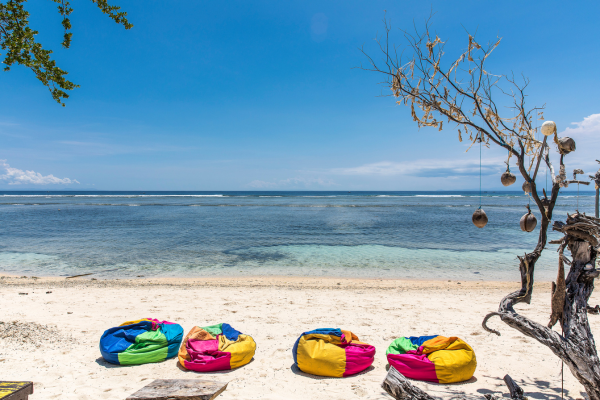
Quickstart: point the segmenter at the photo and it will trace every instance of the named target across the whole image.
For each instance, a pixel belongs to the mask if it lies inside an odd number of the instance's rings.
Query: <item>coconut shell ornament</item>
[[[561,153],[562,154],[567,154],[571,152],[576,150],[576,147],[575,142],[572,138],[568,137],[558,138],[558,146]]]
[[[535,216],[531,211],[529,205],[527,205],[528,213],[522,216],[520,220],[520,224],[521,230],[526,232],[530,232],[534,230],[537,224],[537,220]]]
[[[555,122],[551,121],[546,121],[542,124],[541,129],[542,135],[549,136],[556,132],[556,126]]]
[[[487,225],[488,221],[488,218],[485,212],[480,208],[474,212],[472,217],[472,221],[475,226],[479,228],[482,228]]]
[[[526,181],[527,182],[524,182],[522,186],[522,190],[523,190],[525,194],[531,193],[531,187],[530,183]]]
[[[510,172],[509,168],[507,166],[507,170],[501,176],[501,182],[505,187],[514,184],[516,181],[516,176]]]

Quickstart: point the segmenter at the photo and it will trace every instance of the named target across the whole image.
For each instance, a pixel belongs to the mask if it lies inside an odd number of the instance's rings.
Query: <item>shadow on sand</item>
[[[310,378],[315,380],[340,379],[345,379],[352,378],[358,376],[363,375],[375,369],[373,366],[371,366],[360,372],[356,374],[346,377],[338,377],[320,376],[307,373],[300,370],[296,363],[293,363],[290,368],[294,374]]]
[[[176,360],[176,364],[177,368],[183,372],[189,373],[202,374],[227,374],[245,367],[251,364],[255,361],[254,356],[248,363],[237,368],[228,370],[202,372],[185,369],[180,363],[178,359]]]

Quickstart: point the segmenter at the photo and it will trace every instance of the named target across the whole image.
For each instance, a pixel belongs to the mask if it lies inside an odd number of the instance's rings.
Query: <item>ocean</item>
[[[97,278],[251,276],[285,275],[366,278],[446,279],[459,280],[519,280],[517,256],[535,248],[539,231],[528,233],[520,231],[519,222],[529,198],[521,192],[484,192],[480,199],[479,192],[212,192],[30,192],[0,191],[0,273],[32,276],[66,276],[91,273]],[[594,215],[594,192],[567,191],[561,193],[554,213],[555,219],[563,219],[576,209]],[[548,245],[536,267],[536,280],[555,280],[557,265],[556,245]],[[470,217],[481,203],[490,221],[484,229],[475,228]],[[560,237],[556,232],[549,232],[550,240]]]

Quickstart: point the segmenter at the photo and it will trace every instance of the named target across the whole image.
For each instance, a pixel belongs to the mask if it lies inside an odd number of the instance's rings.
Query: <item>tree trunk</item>
[[[563,359],[575,377],[582,383],[591,399],[600,400],[600,362],[597,353],[594,339],[589,326],[587,309],[589,300],[594,288],[594,280],[600,273],[594,269],[596,250],[587,242],[580,240],[571,240],[568,246],[573,258],[571,268],[566,280],[567,288],[567,293],[563,315],[563,325],[564,339],[568,348],[568,359]]]
[[[435,400],[434,398],[419,388],[415,386],[405,377],[401,374],[392,366],[390,366],[387,376],[382,384],[382,388],[396,400]]]
[[[600,400],[600,360],[597,354],[595,342],[588,323],[588,301],[594,289],[594,281],[600,274],[594,267],[597,255],[599,242],[597,238],[600,231],[600,220],[579,214],[567,217],[567,223],[555,222],[554,229],[565,234],[561,244],[569,249],[573,258],[566,281],[566,289],[564,306],[561,324],[563,331],[563,335],[514,312],[513,304],[530,299],[532,280],[527,279],[532,270],[531,262],[538,258],[521,257],[522,289],[505,297],[500,304],[498,312],[487,315],[482,323],[485,330],[498,334],[500,333],[487,327],[486,324],[489,318],[496,315],[505,323],[550,348],[553,353],[563,360],[572,373],[584,387],[591,400]]]

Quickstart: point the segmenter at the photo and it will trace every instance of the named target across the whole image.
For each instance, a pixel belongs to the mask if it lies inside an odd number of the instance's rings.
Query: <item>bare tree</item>
[[[430,18],[421,32],[416,28],[411,32],[400,30],[405,47],[396,47],[390,41],[391,27],[385,19],[385,33],[377,41],[382,58],[377,60],[362,49],[370,64],[362,69],[379,73],[385,77],[383,84],[390,89],[398,104],[410,107],[412,118],[420,126],[457,129],[459,141],[468,140],[472,145],[479,142],[487,146],[496,145],[507,150],[509,160],[514,155],[520,173],[525,180],[524,191],[530,193],[541,215],[538,243],[533,251],[518,257],[521,276],[521,289],[509,294],[501,301],[497,312],[487,314],[482,325],[488,331],[500,335],[499,331],[488,328],[487,321],[495,315],[511,327],[549,347],[567,366],[584,387],[591,399],[600,400],[600,363],[587,318],[588,300],[594,288],[593,281],[600,273],[594,268],[600,237],[600,220],[577,212],[567,217],[566,223],[555,222],[554,229],[566,235],[559,241],[559,264],[568,263],[570,267],[566,281],[561,267],[552,294],[552,322],[548,327],[519,314],[513,307],[519,303],[530,303],[533,291],[535,265],[547,243],[547,233],[560,188],[568,186],[564,161],[564,156],[575,149],[575,142],[569,138],[558,138],[555,124],[547,121],[542,128],[543,140],[537,140],[534,119],[543,120],[543,107],[526,107],[526,92],[529,82],[528,78],[493,74],[486,70],[486,63],[502,39],[486,45],[480,45],[474,36],[467,33],[468,40],[466,49],[456,58],[450,61],[445,60],[445,42],[430,30]],[[552,191],[539,193],[536,184],[536,178],[541,160],[548,166],[552,180]],[[549,157],[549,137],[554,141],[559,158],[559,170],[557,175]],[[558,320],[561,324],[562,334],[551,329]],[[563,253],[565,249],[571,250],[572,260],[568,259]]]

